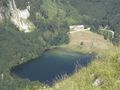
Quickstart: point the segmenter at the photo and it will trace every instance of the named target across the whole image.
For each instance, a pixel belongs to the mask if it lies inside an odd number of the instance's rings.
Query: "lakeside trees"
[[[13,25],[8,21],[0,25],[0,75],[1,73],[4,75],[4,79],[2,80],[0,80],[0,90],[23,90],[22,88],[28,85],[34,85],[35,82],[31,82],[28,80],[23,80],[15,78],[15,80],[10,74],[10,69],[14,66],[18,65],[22,63],[37,57],[41,56],[41,55],[44,51],[52,46],[58,45],[63,43],[67,43],[69,40],[67,33],[69,31],[67,22],[65,21],[60,20],[60,18],[58,22],[57,18],[58,20],[57,16],[56,19],[49,20],[49,19],[45,17],[48,16],[46,12],[48,11],[43,11],[43,13],[42,17],[34,16],[34,13],[36,13],[34,10],[36,9],[37,11],[37,7],[41,1],[42,0],[38,0],[38,2],[31,1],[35,3],[36,5],[31,9],[33,9],[30,19],[31,19],[33,23],[35,23],[37,30],[31,33],[27,33],[19,32],[15,26]],[[23,4],[24,3],[21,0],[19,4]],[[49,14],[49,18],[51,17]],[[20,5],[21,7],[23,6],[21,5]],[[41,19],[36,19],[39,18]]]
[[[105,27],[107,24],[110,28],[110,29],[114,31],[115,32],[115,36],[113,40],[112,39],[113,43],[118,44],[120,44],[120,13],[119,15],[120,11],[119,12],[120,8],[120,1],[118,0],[114,1],[116,0],[67,0],[70,1],[72,6],[78,10],[79,14],[85,16],[81,21],[80,23],[91,26],[92,29],[90,29],[96,32],[98,32],[99,26],[103,25],[101,26]]]
[[[74,24],[83,24],[87,25],[91,27],[93,31],[97,32],[99,25],[105,26],[108,25],[112,31],[113,30],[115,33],[115,38],[112,40],[116,43],[120,43],[120,14],[119,16],[120,10],[120,1],[118,0],[67,0],[30,0],[31,10],[30,12],[31,14],[30,20],[35,24],[37,30],[31,33],[27,34],[17,31],[17,28],[16,28],[8,21],[0,25],[0,73],[3,73],[4,77],[4,79],[0,81],[0,90],[22,90],[22,88],[28,85],[28,84],[32,86],[34,84],[28,80],[14,79],[14,78],[10,76],[10,69],[14,66],[22,63],[37,57],[41,55],[44,51],[46,49],[51,47],[52,46],[59,45],[63,43],[68,43],[69,41],[69,37],[67,33],[69,30],[69,25]],[[21,9],[25,8],[26,5],[25,5],[28,0],[16,0],[17,6]],[[2,0],[1,2],[0,0],[0,4],[7,5],[4,0]]]

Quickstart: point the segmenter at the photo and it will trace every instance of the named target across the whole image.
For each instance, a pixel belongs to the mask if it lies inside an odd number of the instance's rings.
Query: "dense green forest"
[[[115,32],[115,38],[113,40],[114,43],[120,43],[120,16],[119,12],[120,14],[119,8],[120,10],[120,1],[118,0],[104,0],[106,1],[102,0],[69,0],[71,1],[71,5],[75,8],[76,8],[80,15],[84,16],[86,18],[82,18],[85,19],[80,22],[81,23],[86,25],[90,25],[92,28],[92,30],[96,31],[96,33],[99,28],[99,26],[103,26],[103,27],[107,25],[109,26],[109,28]]]
[[[13,78],[10,74],[10,70],[12,67],[27,61],[35,58],[41,56],[43,52],[47,49],[51,48],[51,46],[54,46],[59,45],[63,43],[67,43],[69,42],[69,38],[67,33],[69,30],[68,21],[63,18],[64,17],[63,13],[65,13],[64,10],[65,9],[61,9],[60,13],[57,12],[58,9],[56,8],[62,7],[61,5],[57,5],[57,3],[47,0],[43,2],[42,0],[35,0],[37,1],[31,0],[31,18],[30,16],[31,21],[35,24],[36,28],[36,30],[35,31],[31,33],[27,33],[19,32],[15,26],[13,25],[7,20],[3,23],[1,23],[0,28],[0,80],[0,90],[23,90],[22,88],[26,86],[27,85],[32,85],[36,82],[33,82],[33,83],[28,80],[14,79]],[[18,7],[22,9],[25,5],[27,1],[23,0],[16,0],[17,2]],[[6,5],[5,1],[3,0],[2,6]],[[4,76],[3,81],[1,77],[1,76],[3,74]],[[53,11],[51,10],[54,9]],[[56,13],[55,11],[56,9]]]
[[[34,32],[28,33],[19,32],[16,27],[9,22],[9,20],[5,21],[3,21],[5,22],[0,24],[0,90],[21,90],[28,85],[32,86],[32,85],[36,84],[36,85],[40,83],[36,82],[31,82],[28,80],[24,80],[16,78],[14,79],[10,74],[10,70],[12,67],[22,63],[40,56],[47,49],[51,48],[52,46],[56,46],[65,43],[69,43],[69,37],[67,33],[68,31],[69,33],[69,25],[78,24],[83,24],[91,27],[91,31],[98,32],[99,26],[104,26],[108,25],[110,29],[114,31],[115,33],[115,37],[112,41],[116,44],[120,44],[120,1],[118,0],[15,0],[19,8],[22,9],[26,7],[26,2],[28,1],[30,2],[31,10],[30,12],[31,14],[30,20],[33,22],[36,27],[36,29]],[[0,5],[5,6],[7,6],[6,2],[8,2],[5,0],[0,0]],[[1,78],[1,74],[3,74],[5,78],[1,79]]]

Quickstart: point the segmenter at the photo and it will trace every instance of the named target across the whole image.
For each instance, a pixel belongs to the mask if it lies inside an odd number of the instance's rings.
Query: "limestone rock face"
[[[97,78],[93,83],[92,85],[98,87],[96,86],[100,86],[103,82],[100,78]]]
[[[0,22],[2,22],[6,17],[6,19],[10,19],[11,23],[12,23],[20,30],[18,31],[22,31],[26,33],[26,32],[30,32],[34,30],[35,28],[34,24],[29,20],[30,14],[29,10],[30,12],[30,6],[29,5],[25,7],[27,8],[23,10],[18,9],[16,4],[15,1],[16,0],[8,0],[7,4],[7,9],[5,9],[6,7],[0,7]]]
[[[0,7],[0,23],[2,23],[5,18],[5,8],[4,7]]]
[[[0,12],[0,22],[4,21],[3,20],[2,14]]]

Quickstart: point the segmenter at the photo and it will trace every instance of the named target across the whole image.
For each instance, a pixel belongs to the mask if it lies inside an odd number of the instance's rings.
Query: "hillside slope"
[[[78,70],[78,72],[74,75],[66,79],[67,78],[63,78],[64,81],[54,84],[56,85],[49,90],[120,90],[120,70],[119,72],[120,66],[120,48],[114,48],[114,50],[105,51],[100,53],[99,55],[99,59],[97,59],[97,61],[92,62],[92,64],[87,67],[80,69],[82,70]],[[99,86],[95,85],[94,84],[97,79],[99,79],[101,82],[102,83],[98,85]]]
[[[109,40],[105,40],[104,37],[93,32],[89,31],[79,31],[77,32],[71,31],[70,34],[69,38],[70,36],[70,43],[66,45],[61,46],[67,48],[74,50],[86,52],[87,51],[92,51],[90,50],[95,51],[93,50],[107,49],[111,48],[113,46],[112,43],[111,44]]]
[[[11,68],[22,63],[24,63],[28,61],[28,60],[32,60],[34,58],[41,56],[44,51],[52,46],[53,46],[68,42],[68,37],[67,32],[69,31],[66,20],[64,23],[64,18],[60,19],[58,19],[62,16],[56,16],[56,14],[52,13],[52,16],[50,12],[51,8],[50,7],[56,9],[56,7],[54,7],[50,4],[55,4],[56,6],[60,6],[54,2],[52,3],[50,3],[54,0],[46,0],[43,2],[42,3],[43,0],[28,0],[30,1],[30,5],[31,7],[29,20],[35,25],[36,29],[36,30],[30,33],[26,33],[20,32],[18,30],[9,20],[9,19],[4,17],[5,16],[4,14],[8,12],[8,8],[4,8],[8,5],[7,1],[10,1],[8,0],[1,0],[0,3],[0,16],[1,14],[4,18],[2,18],[2,23],[0,20],[0,90],[23,90],[23,86],[24,87],[28,85],[34,85],[35,82],[32,82],[28,80],[22,80],[18,78],[13,78],[11,75]],[[19,8],[21,10],[25,9],[27,0],[15,0],[16,2],[17,8]],[[3,80],[1,79],[1,75],[5,77],[4,78]],[[47,6],[48,4],[49,6],[48,8]],[[55,15],[56,17],[54,18]],[[2,7],[2,11],[1,9]]]
[[[96,31],[101,24],[104,28],[104,26],[109,25],[110,29],[114,30],[115,32],[115,38],[113,41],[120,43],[120,16],[119,12],[120,8],[120,1],[118,0],[66,0],[15,0],[16,2],[17,7],[21,10],[25,9],[27,5],[27,2],[29,1],[30,7],[31,7],[29,20],[35,25],[35,31],[31,33],[27,34],[18,31],[18,30],[14,25],[9,22],[9,19],[8,14],[10,15],[7,7],[8,3],[6,2],[10,0],[0,0],[0,90],[24,90],[23,88],[27,89],[27,85],[31,90],[38,90],[38,88],[40,84],[39,82],[32,82],[28,80],[18,79],[20,78],[14,78],[11,76],[10,69],[15,66],[28,61],[34,58],[41,56],[43,52],[47,49],[51,48],[51,46],[55,46],[60,45],[64,43],[68,43],[69,39],[68,36],[69,28],[67,28],[71,25],[78,24],[82,24],[88,26],[89,26]],[[103,37],[94,33],[90,32],[78,32],[70,34],[70,42],[68,45],[64,45],[61,47],[67,48],[78,51],[87,52],[95,51],[100,52],[97,50],[101,49],[105,49],[107,51],[112,45],[111,43],[103,39]],[[94,71],[98,74],[100,74],[96,72],[101,72],[105,67],[105,73],[101,73],[100,75],[105,74],[103,75],[107,77],[104,79],[108,81],[105,85],[105,87],[108,87],[108,90],[112,89],[113,90],[120,90],[117,85],[118,84],[114,83],[115,80],[120,78],[120,77],[118,77],[119,72],[119,68],[118,63],[114,62],[114,56],[113,56],[109,58],[108,59],[109,55],[105,55],[107,56],[103,56],[103,60],[106,60],[100,63],[102,64],[94,64],[97,66],[93,67],[97,69]],[[56,83],[55,87],[49,89],[52,90],[65,90],[69,89],[73,90],[77,90],[77,88],[80,88],[79,81],[78,84],[76,79],[80,81],[79,76],[83,76],[81,80],[81,81],[85,81],[87,77],[88,76],[84,77],[88,73],[84,70],[83,70],[82,74],[75,74],[74,78],[69,80],[65,81],[66,83],[61,84],[57,85]],[[89,90],[93,87],[89,87],[90,85],[92,85],[85,82],[82,84],[84,84],[81,88],[84,90]],[[109,77],[113,77],[110,80],[114,80],[109,85],[109,78]],[[44,86],[39,90],[48,90]],[[70,81],[76,82],[75,84],[74,82],[73,88]],[[110,54],[110,55],[115,54],[113,53],[119,52],[120,48],[118,51],[113,51],[115,52]],[[116,74],[111,71],[113,71],[118,72]],[[105,62],[107,61],[110,62],[108,60],[111,60],[110,63]],[[4,76],[3,80],[1,77],[4,75]],[[86,86],[85,88],[85,85],[88,85],[88,89]],[[6,21],[3,23],[4,19]],[[77,87],[76,84],[77,84],[79,85]],[[117,67],[117,71],[116,71],[116,67]],[[107,74],[111,74],[110,76]],[[107,90],[106,88],[103,90]],[[89,66],[87,69],[90,68]],[[34,87],[32,86],[37,85]],[[115,57],[117,57],[116,54]],[[107,83],[108,86],[106,86]],[[104,88],[104,86],[101,87]],[[112,72],[107,72],[110,71]]]
[[[86,24],[91,26],[95,32],[96,31],[97,31],[100,25],[103,26],[104,26],[108,25],[110,29],[114,31],[115,33],[115,38],[113,40],[114,44],[116,41],[116,43],[120,43],[120,17],[119,12],[120,14],[119,9],[120,11],[120,1],[118,0],[69,0],[71,4],[71,6],[73,6],[79,13],[79,14],[84,16],[83,20],[82,21],[81,20],[82,24]]]
[[[62,77],[62,80],[56,81],[55,80],[55,84],[51,87],[50,87],[43,85],[42,86],[36,85],[34,87],[28,86],[23,90],[120,90],[120,48],[116,47],[114,49],[110,50],[106,50],[99,52],[98,57],[97,59],[90,64],[89,65],[88,67],[84,67],[80,69],[76,70],[75,74],[71,76],[66,76],[66,75]],[[100,84],[95,84],[98,83]]]

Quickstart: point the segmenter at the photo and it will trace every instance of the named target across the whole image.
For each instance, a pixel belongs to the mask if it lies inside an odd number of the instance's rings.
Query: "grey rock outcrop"
[[[103,82],[100,78],[97,78],[93,83],[92,85],[98,87],[96,86],[100,86]]]
[[[5,6],[0,7],[0,22],[2,22],[6,19],[9,19],[11,22],[12,23],[20,30],[18,31],[22,31],[26,33],[26,32],[30,32],[34,30],[35,28],[34,24],[29,20],[30,14],[29,10],[30,12],[30,6],[28,1],[28,6],[27,4],[26,9],[22,10],[18,9],[16,4],[15,1],[16,0],[7,0],[6,4],[6,8]]]

